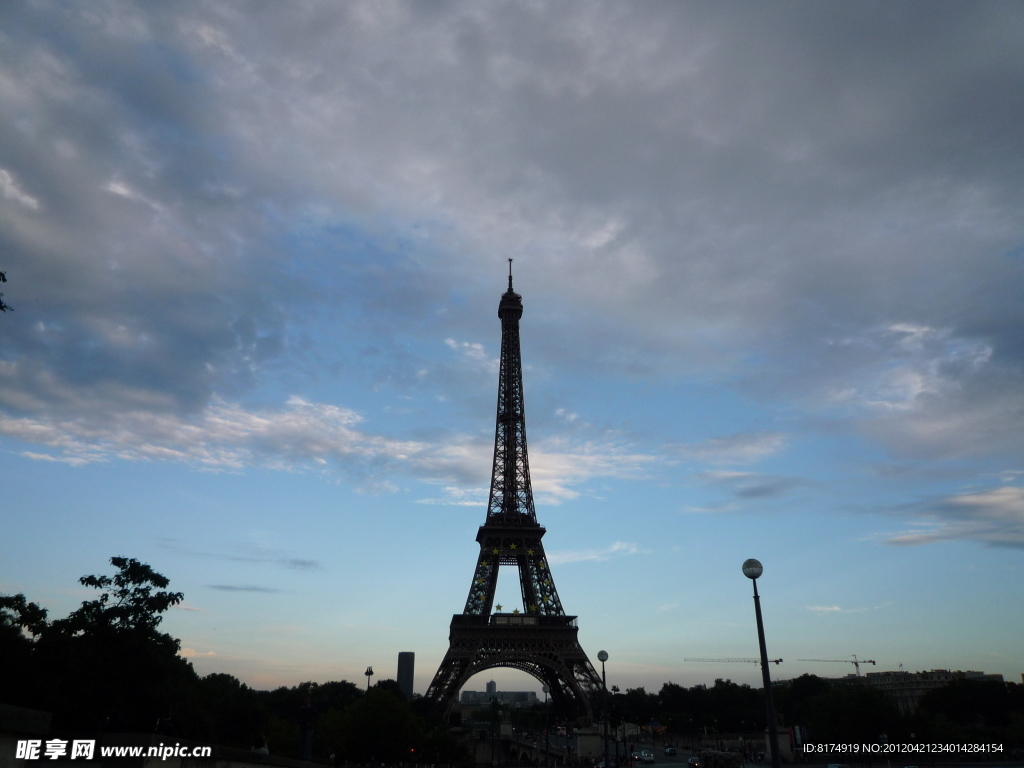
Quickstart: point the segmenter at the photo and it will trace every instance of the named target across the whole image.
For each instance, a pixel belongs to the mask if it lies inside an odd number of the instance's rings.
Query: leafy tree
[[[159,719],[173,713],[174,703],[196,678],[190,664],[178,656],[180,641],[157,630],[164,611],[182,601],[183,594],[165,591],[170,581],[145,564],[131,558],[113,557],[110,562],[119,570],[112,576],[83,576],[79,582],[102,591],[97,599],[85,602],[67,617],[40,626],[33,651],[38,675],[37,705],[54,712],[54,727],[72,732],[96,732],[100,730],[151,731]]]
[[[78,580],[82,585],[104,590],[98,599],[83,602],[80,608],[66,618],[52,622],[50,629],[63,634],[74,635],[115,632],[131,632],[146,633],[153,637],[167,638],[156,634],[156,628],[162,620],[161,614],[184,599],[184,594],[163,591],[153,592],[154,587],[162,590],[169,585],[169,580],[153,570],[150,566],[132,558],[112,557],[109,562],[120,570],[113,576],[83,576]]]
[[[4,302],[2,298],[3,294],[0,292],[0,312],[13,311],[12,307]],[[6,274],[0,270],[0,282],[7,282]]]
[[[34,703],[33,695],[35,676],[35,668],[33,652],[34,642],[25,634],[38,635],[46,625],[47,611],[34,603],[28,602],[23,594],[0,596],[0,695],[6,703],[27,705]]]
[[[914,716],[915,731],[932,739],[940,734],[943,728],[959,734],[960,740],[976,742],[1002,742],[1007,747],[1024,746],[1024,729],[1019,728],[1024,722],[1024,685],[988,680],[958,679],[941,688],[930,691],[923,697]]]
[[[807,704],[807,725],[814,740],[824,742],[875,742],[881,733],[886,733],[891,741],[907,740],[909,735],[904,721],[891,699],[882,692],[865,684],[855,683],[834,686],[810,699]]]
[[[415,762],[417,752],[422,750],[424,735],[423,724],[403,697],[385,689],[374,688],[342,712],[334,711],[325,716],[319,729],[330,749],[345,760],[357,762]]]

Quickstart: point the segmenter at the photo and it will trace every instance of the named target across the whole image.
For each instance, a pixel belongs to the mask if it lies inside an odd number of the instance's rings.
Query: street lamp
[[[370,680],[374,673],[372,666],[368,666],[364,674],[367,678],[367,692],[369,691],[370,685]]]
[[[619,727],[617,724],[615,734],[613,738],[613,742],[615,746],[615,759],[614,763],[617,767],[619,764],[619,743],[620,739],[619,734]],[[610,690],[613,695],[618,694],[620,691],[619,686],[613,685]],[[609,709],[609,720],[610,718],[610,707]]]
[[[608,722],[607,715],[608,711],[607,702],[607,689],[605,669],[605,663],[609,657],[607,651],[601,650],[597,656],[602,665],[603,700],[602,725],[602,729],[604,749],[604,768],[609,768],[608,751]]]
[[[548,685],[541,686],[545,696],[545,764],[546,768],[550,767],[550,712],[548,704],[548,696],[550,689]]]
[[[753,583],[753,594],[760,651],[763,683],[765,697],[769,744],[773,768],[781,768],[781,761],[779,751],[776,715],[773,700],[764,632],[759,597],[755,581],[763,574],[763,566],[757,559],[747,559],[742,566],[742,571]]]

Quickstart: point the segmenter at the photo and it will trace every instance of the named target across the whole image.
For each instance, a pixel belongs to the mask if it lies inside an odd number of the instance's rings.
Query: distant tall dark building
[[[403,694],[407,699],[411,699],[413,694],[414,666],[414,660],[415,656],[414,652],[398,652],[397,682],[399,687]]]
[[[491,695],[495,694],[497,690],[496,686],[496,682],[492,680],[486,683],[485,691],[487,695]]]

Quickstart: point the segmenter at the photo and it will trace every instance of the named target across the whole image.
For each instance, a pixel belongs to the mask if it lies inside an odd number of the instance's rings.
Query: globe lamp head
[[[753,580],[755,580],[761,576],[763,571],[763,566],[757,559],[748,559],[743,563],[742,568],[744,575]]]
[[[607,661],[609,657],[608,653],[602,649],[597,655],[598,660],[603,663]]]

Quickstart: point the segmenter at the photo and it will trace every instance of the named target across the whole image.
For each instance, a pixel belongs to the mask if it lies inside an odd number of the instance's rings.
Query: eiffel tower
[[[425,696],[449,712],[461,688],[474,675],[489,668],[506,667],[522,670],[548,686],[555,706],[566,718],[582,724],[592,721],[591,699],[601,688],[601,680],[577,639],[576,616],[566,615],[559,599],[541,541],[547,530],[537,523],[528,462],[519,335],[519,321],[523,312],[521,296],[513,291],[510,259],[508,291],[502,295],[498,309],[502,333],[494,458],[486,520],[476,536],[480,552],[463,613],[454,615],[450,627],[450,646]],[[491,613],[501,565],[518,567],[524,612]]]

